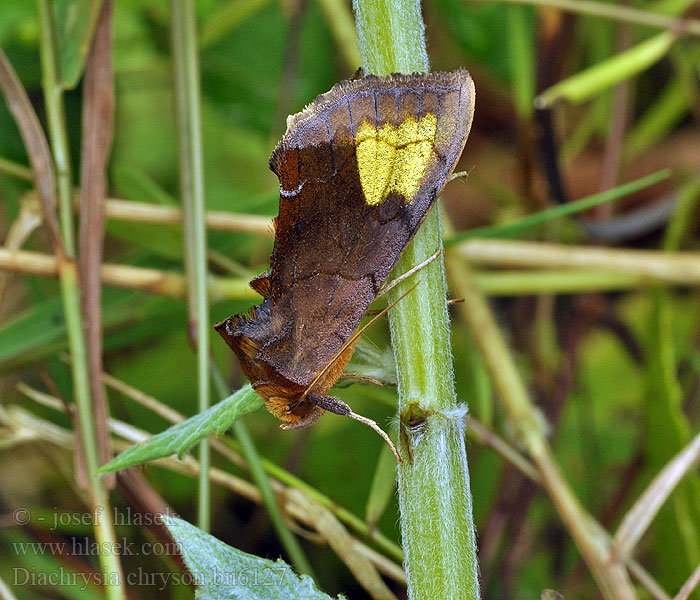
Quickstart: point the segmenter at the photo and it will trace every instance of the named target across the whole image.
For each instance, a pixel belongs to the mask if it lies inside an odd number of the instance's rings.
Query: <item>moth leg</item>
[[[370,427],[378,433],[390,447],[398,462],[403,462],[395,446],[387,434],[378,426],[376,422],[368,418],[353,412],[348,405],[336,397],[307,395],[306,400],[330,412],[343,416],[347,416],[364,424]]]
[[[458,179],[462,179],[466,181],[470,173],[470,171],[461,171],[456,173],[452,173],[448,178],[446,183],[445,186],[451,182]]]
[[[343,416],[348,416],[352,411],[348,405],[336,397],[328,396],[319,396],[310,394],[306,396],[306,400],[319,407],[330,412]]]
[[[424,268],[439,257],[442,252],[442,248],[440,246],[435,252],[435,253],[422,262],[417,265],[390,282],[384,285],[377,295],[379,297],[385,294],[396,286]]]

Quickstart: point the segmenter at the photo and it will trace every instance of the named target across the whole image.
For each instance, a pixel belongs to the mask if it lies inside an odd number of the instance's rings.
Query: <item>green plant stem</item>
[[[188,283],[188,299],[190,331],[196,346],[198,385],[198,408],[201,413],[210,407],[209,388],[209,316],[207,286],[207,252],[205,218],[204,172],[202,146],[198,54],[194,0],[173,0],[171,4],[172,10],[172,44],[175,78],[176,108],[178,125],[180,188],[183,209],[185,245],[185,266]],[[207,440],[203,440],[199,447],[199,461],[201,466],[198,485],[198,524],[201,529],[208,532],[210,525],[210,485],[208,473],[210,460],[210,449]]]
[[[405,459],[398,469],[398,488],[401,528],[409,595],[412,600],[432,600],[436,598],[479,599],[478,568],[464,436],[463,415],[458,414],[454,387],[443,263],[441,257],[421,270],[419,286],[390,311],[389,317],[399,385],[399,410],[402,432],[399,438],[399,449]],[[356,19],[365,72],[381,75],[397,72],[427,71],[428,66],[420,4],[414,0],[355,0]],[[438,208],[432,210],[397,265],[396,272],[401,273],[429,257],[441,244]],[[425,417],[419,432],[410,428],[406,421],[412,416]],[[389,303],[408,290],[406,283],[393,289]]]
[[[100,549],[99,560],[105,575],[105,585],[107,596],[110,600],[122,600],[127,597],[122,586],[123,578],[119,556],[115,550],[117,541],[111,518],[111,510],[107,492],[96,474],[99,464],[97,443],[87,364],[87,357],[80,306],[80,292],[78,284],[78,274],[75,262],[65,257],[59,268],[60,275],[59,279],[64,308],[70,350],[75,402],[79,421],[82,446],[92,499],[92,506],[95,516],[95,536]]]
[[[427,71],[430,66],[425,45],[424,26],[420,10],[420,4],[413,0],[354,0],[353,3],[364,71],[368,74],[386,75],[395,72],[409,73]]]
[[[243,422],[239,419],[233,424],[233,430],[242,454],[245,458],[253,479],[259,491],[273,526],[293,565],[299,574],[306,574],[314,578],[313,571],[297,539],[287,525],[279,509],[277,498],[273,490],[254,442]],[[228,387],[215,364],[211,362],[211,374],[221,400],[229,395]]]
[[[49,135],[56,172],[60,222],[63,245],[67,255],[74,257],[76,252],[72,205],[72,173],[64,107],[63,88],[60,83],[60,76],[58,68],[58,55],[52,4],[47,0],[37,0],[38,17],[41,30],[40,43],[42,74],[42,84],[45,100]]]
[[[104,577],[106,596],[111,600],[122,600],[126,597],[123,585],[124,581],[116,543],[116,537],[112,522],[108,493],[96,475],[99,464],[97,441],[89,379],[89,374],[81,308],[79,277],[75,260],[75,237],[72,213],[72,182],[68,142],[63,101],[63,90],[59,83],[58,58],[52,8],[48,0],[37,0],[37,5],[40,27],[42,78],[53,160],[57,171],[57,187],[62,239],[55,248],[58,273],[70,351],[73,358],[71,371],[87,480],[94,517],[95,536],[101,550],[98,557]]]

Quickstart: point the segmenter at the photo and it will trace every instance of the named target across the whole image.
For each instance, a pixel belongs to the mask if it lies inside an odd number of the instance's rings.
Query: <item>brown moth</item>
[[[354,350],[360,321],[438,196],[459,159],[471,126],[476,92],[467,70],[381,77],[369,76],[353,81],[343,81],[315,99],[305,110],[288,118],[287,132],[270,157],[270,166],[280,179],[280,205],[270,269],[250,282],[252,287],[264,297],[264,302],[247,313],[235,315],[216,325],[216,329],[237,355],[243,371],[272,414],[283,421],[283,428],[302,428],[314,423],[325,410],[370,421],[353,413],[345,403],[327,394],[344,370]]]

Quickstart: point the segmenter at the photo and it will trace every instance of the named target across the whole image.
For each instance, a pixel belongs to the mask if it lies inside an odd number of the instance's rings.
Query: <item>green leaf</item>
[[[670,170],[663,169],[636,180],[606,191],[535,213],[512,222],[500,225],[478,228],[456,234],[443,242],[447,246],[468,239],[494,237],[504,238],[511,237],[533,227],[554,219],[579,213],[605,203],[613,201],[662,181],[670,176]]]
[[[143,442],[126,450],[98,470],[99,475],[176,454],[180,457],[195,443],[213,433],[220,436],[241,416],[257,410],[263,406],[263,400],[252,389],[250,385],[246,385],[232,395],[203,412],[175,425]]]
[[[130,165],[119,165],[113,168],[113,172],[111,184],[122,197],[137,201],[148,203],[152,203],[165,206],[178,206],[178,202],[176,198],[162,187],[157,181],[141,168],[137,168]]]
[[[550,87],[536,98],[536,107],[541,108],[547,108],[556,102],[564,99],[576,104],[583,102],[598,94],[602,91],[634,76],[645,70],[663,58],[670,49],[677,38],[675,33],[665,31],[637,45],[606,60],[584,70]]]
[[[500,82],[508,81],[514,72],[511,65],[513,57],[511,53],[504,51],[506,44],[503,36],[494,35],[493,32],[508,32],[507,37],[514,35],[509,31],[508,13],[501,4],[491,3],[464,2],[460,0],[437,0],[433,5],[439,12],[443,26],[449,32],[451,41],[456,44],[465,57],[465,64],[481,64],[488,65],[489,75]]]
[[[297,576],[291,567],[280,559],[275,562],[242,552],[225,544],[219,540],[182,520],[164,515],[161,518],[177,542],[185,562],[194,579],[196,586],[196,598],[200,600],[218,600],[223,598],[255,600],[330,600],[331,597],[319,591],[309,576]]]
[[[59,69],[62,85],[68,89],[75,88],[83,72],[97,22],[102,6],[102,0],[55,0],[54,5],[54,15],[58,48]]]
[[[26,31],[29,28],[36,27],[36,16],[34,3],[19,1],[12,2],[5,1],[0,3],[0,45],[7,50],[11,43],[13,38],[22,30]]]

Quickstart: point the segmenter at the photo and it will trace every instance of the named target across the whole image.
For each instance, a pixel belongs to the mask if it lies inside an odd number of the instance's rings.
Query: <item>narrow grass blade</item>
[[[506,238],[515,236],[527,230],[557,218],[577,214],[608,202],[611,202],[667,179],[671,173],[669,169],[663,169],[639,179],[605,191],[571,202],[538,212],[510,223],[500,225],[478,228],[459,233],[445,240],[445,245],[451,245],[467,239],[480,238]]]
[[[680,453],[676,455],[648,486],[642,495],[625,515],[614,537],[614,542],[617,553],[621,556],[626,557],[630,556],[639,541],[662,506],[684,476],[697,462],[700,458],[700,435],[697,435]]]
[[[533,114],[535,90],[535,65],[533,27],[534,20],[531,8],[518,6],[506,6],[508,24],[510,31],[507,39],[509,54],[511,84],[514,103],[518,116],[522,119],[531,119]]]

